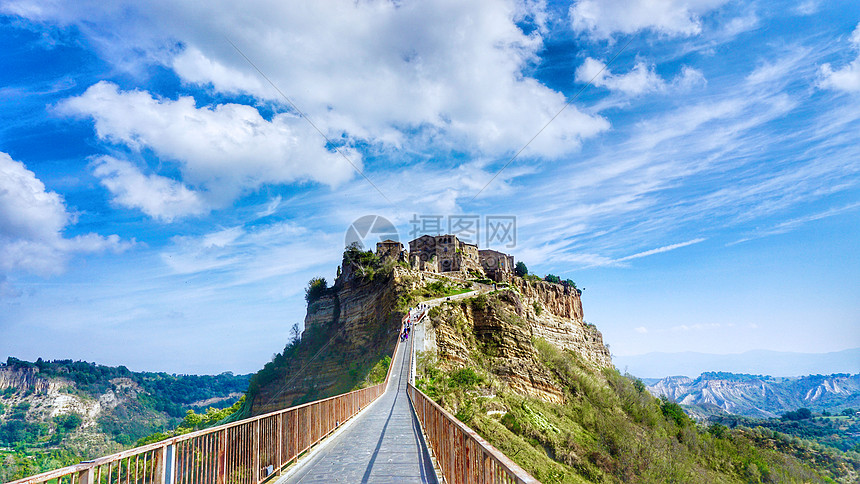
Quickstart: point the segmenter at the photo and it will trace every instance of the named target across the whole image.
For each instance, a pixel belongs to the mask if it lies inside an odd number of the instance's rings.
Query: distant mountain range
[[[798,353],[763,350],[755,350],[737,354],[712,354],[692,352],[666,353],[653,353],[631,356],[613,356],[613,362],[618,369],[641,378],[654,379],[681,375],[694,377],[703,373],[719,371],[743,374],[766,375],[777,377],[793,377],[805,375],[844,373],[860,373],[860,347],[836,352],[824,353]]]
[[[860,375],[836,374],[826,376],[814,375],[795,378],[787,378],[717,372],[707,372],[694,379],[681,376],[664,378],[647,386],[648,390],[656,396],[664,396],[687,407],[693,413],[703,416],[725,412],[749,417],[766,418],[778,416],[786,412],[805,407],[817,412],[827,410],[834,414],[846,408],[860,408]]]

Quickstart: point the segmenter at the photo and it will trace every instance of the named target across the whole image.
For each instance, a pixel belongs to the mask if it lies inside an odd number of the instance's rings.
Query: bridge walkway
[[[409,358],[409,344],[400,344],[392,364],[392,370],[387,391],[337,434],[324,441],[317,450],[278,480],[276,484],[344,482],[349,483],[367,482],[378,483],[437,483],[436,476],[419,423],[410,405],[406,388],[410,373]]]

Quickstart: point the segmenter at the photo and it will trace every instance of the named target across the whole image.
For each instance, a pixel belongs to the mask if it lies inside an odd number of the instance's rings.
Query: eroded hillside
[[[139,438],[173,427],[182,420],[188,410],[204,410],[208,407],[225,407],[237,400],[247,386],[249,375],[237,376],[227,373],[215,376],[180,375],[133,372],[124,367],[108,367],[87,362],[66,360],[29,362],[9,357],[6,365],[0,365],[0,448],[0,471],[0,480],[7,481],[118,451],[133,445]]]
[[[426,322],[426,337],[419,356],[418,386],[542,482],[833,482],[855,482],[860,474],[860,454],[840,451],[768,430],[696,424],[678,404],[653,397],[641,381],[620,374],[613,366],[597,328],[583,323],[579,297],[559,298],[559,286],[517,278],[509,288],[434,308]]]

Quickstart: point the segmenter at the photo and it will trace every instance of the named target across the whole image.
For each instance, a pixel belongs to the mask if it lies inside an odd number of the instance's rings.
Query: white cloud
[[[646,334],[648,331],[646,327],[642,326],[634,328],[634,331],[641,334]]]
[[[667,100],[673,108],[636,117],[634,122],[615,126],[620,141],[604,149],[589,150],[572,164],[525,179],[540,190],[522,190],[513,204],[490,192],[485,199],[502,205],[517,215],[520,237],[515,255],[525,261],[550,261],[576,268],[625,265],[617,259],[669,243],[699,238],[717,239],[717,233],[747,227],[754,219],[759,227],[771,226],[796,209],[857,187],[860,170],[860,147],[854,142],[858,112],[855,106],[834,100],[833,105],[787,130],[779,120],[790,119],[793,110],[810,102],[811,92],[804,90],[785,93],[786,83],[816,76],[815,57],[827,54],[818,49],[788,45],[748,76],[738,75],[736,81],[713,83],[705,94]],[[775,151],[782,154],[777,164],[767,154]],[[543,244],[547,240],[559,241],[551,245]]]
[[[837,216],[860,208],[860,201],[839,207],[830,208],[824,211],[811,214],[795,218],[781,222],[769,228],[760,229],[749,235],[736,241],[732,242],[726,245],[735,245],[744,242],[774,235],[778,235],[792,231],[806,224],[827,218]]]
[[[671,327],[672,331],[680,331],[684,332],[695,331],[702,331],[706,330],[717,329],[723,326],[721,323],[695,323],[697,324],[688,325],[684,324]],[[732,324],[727,326],[733,326]]]
[[[820,9],[821,5],[821,0],[808,0],[797,5],[794,9],[794,13],[798,15],[805,16],[811,15],[815,13]]]
[[[819,72],[820,78],[818,83],[819,87],[850,92],[860,92],[860,54],[859,56],[842,68],[834,70],[828,62],[821,66]],[[851,35],[850,40],[856,50],[860,51],[860,22]]]
[[[238,4],[227,0],[205,2],[117,2],[105,12],[95,0],[48,5],[34,0],[7,1],[5,11],[43,22],[73,23],[103,47],[102,54],[119,66],[133,58],[144,64],[159,63],[172,67],[184,82],[227,93],[247,93],[261,100],[287,104],[225,39],[230,39],[330,137],[362,140],[399,147],[403,144],[451,143],[462,149],[494,155],[518,150],[567,103],[564,95],[523,74],[536,59],[542,45],[544,2],[443,0],[431,2],[267,2]],[[529,153],[553,158],[577,150],[583,140],[609,128],[607,121],[569,106],[529,147]],[[522,19],[535,19],[538,28],[526,34],[516,24]]]
[[[257,216],[261,218],[269,216],[275,213],[281,205],[282,197],[279,195],[269,201],[264,210],[258,212]]]
[[[98,137],[138,150],[151,149],[163,159],[178,161],[185,183],[205,192],[206,201],[218,206],[230,202],[245,191],[252,190],[265,183],[286,183],[308,180],[336,186],[354,177],[354,168],[339,154],[327,149],[325,140],[303,120],[288,114],[275,115],[271,121],[265,120],[255,108],[237,103],[197,108],[192,97],[181,97],[175,101],[158,99],[144,91],[121,92],[113,83],[98,82],[80,96],[68,99],[57,107],[60,112],[71,115],[93,117]],[[130,164],[111,160],[96,167],[97,173],[122,205],[141,208],[150,215],[168,220],[180,215],[201,213],[205,209],[200,195],[179,183],[159,176],[145,177]],[[353,163],[361,169],[361,157],[351,148],[342,148]],[[166,196],[164,200],[149,200],[154,192]]]
[[[689,89],[697,85],[702,85],[706,82],[702,73],[694,68],[685,66],[680,74],[669,84],[657,74],[653,65],[649,66],[639,60],[627,74],[613,74],[603,61],[588,57],[576,71],[576,80],[583,83],[591,81],[596,87],[605,87],[613,91],[619,91],[625,94],[635,96],[647,93],[667,90],[670,87],[680,89]]]
[[[637,95],[660,90],[664,88],[664,81],[656,73],[653,66],[647,66],[642,62],[637,62],[631,71],[625,74],[613,75],[604,62],[588,57],[582,65],[576,70],[576,81],[587,82],[592,79],[595,86],[608,88],[614,91],[620,91],[630,95]]]
[[[666,252],[685,247],[702,242],[707,239],[701,238],[698,238],[680,243],[665,246],[641,252],[628,256],[617,259],[617,262],[621,262]]]
[[[649,30],[669,36],[690,36],[700,33],[702,29],[700,16],[725,4],[729,0],[664,0],[660,1],[644,0],[579,0],[570,7],[569,13],[574,30],[587,33],[596,38],[609,38],[615,33],[629,34],[643,30]]]
[[[178,217],[205,213],[207,208],[199,193],[193,191],[177,181],[157,175],[145,175],[132,163],[108,156],[104,156],[97,159],[94,163],[93,173],[100,178],[101,182],[114,196],[114,202],[129,208],[138,208],[149,216],[169,222]]]
[[[121,242],[116,234],[106,237],[91,233],[70,238],[64,238],[62,233],[67,226],[75,222],[74,217],[67,212],[64,201],[57,193],[48,191],[42,182],[23,163],[13,160],[8,154],[0,152],[0,271],[21,271],[45,275],[60,273],[64,270],[67,259],[72,253],[88,253],[109,250],[122,251],[131,244]]]
[[[161,253],[161,258],[175,274],[186,275],[207,274],[215,279],[222,288],[248,284],[273,277],[282,278],[304,272],[311,268],[334,267],[340,262],[342,242],[340,233],[333,235],[311,230],[288,221],[249,228],[237,226],[219,230],[198,236],[177,236],[172,238],[171,245]],[[297,292],[301,290],[300,285],[294,287]]]

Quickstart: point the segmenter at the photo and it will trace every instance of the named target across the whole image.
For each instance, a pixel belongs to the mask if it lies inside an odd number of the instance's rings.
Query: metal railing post
[[[252,431],[253,449],[254,454],[252,460],[254,468],[253,471],[253,481],[255,484],[260,482],[260,464],[261,466],[260,457],[260,421],[259,419],[254,422]]]
[[[165,484],[174,484],[176,476],[175,469],[175,448],[174,444],[169,444],[161,448],[159,458],[159,467],[157,471],[157,482]]]
[[[94,467],[90,467],[79,472],[78,477],[78,481],[77,479],[78,484],[95,484],[94,473]]]

